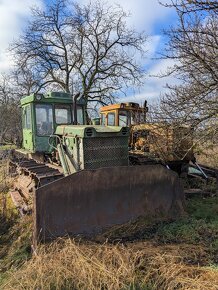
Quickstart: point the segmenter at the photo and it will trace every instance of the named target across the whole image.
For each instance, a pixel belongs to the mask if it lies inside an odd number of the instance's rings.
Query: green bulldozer
[[[61,236],[90,235],[100,232],[114,225],[124,223],[142,216],[149,217],[171,217],[183,213],[184,193],[177,174],[161,165],[129,165],[128,143],[129,131],[128,127],[91,125],[86,125],[85,100],[78,93],[73,98],[71,94],[60,92],[52,92],[44,94],[32,94],[21,99],[23,135],[23,144],[22,148],[14,150],[10,162],[10,172],[16,178],[11,193],[12,200],[21,214],[33,214],[33,237],[35,243],[47,241]]]

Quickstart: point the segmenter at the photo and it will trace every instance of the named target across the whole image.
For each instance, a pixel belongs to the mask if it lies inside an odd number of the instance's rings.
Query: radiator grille
[[[84,152],[84,169],[94,169],[102,167],[117,166],[121,166],[128,165],[128,137],[119,136],[117,137],[109,137],[101,138],[103,137],[87,138],[83,138]]]

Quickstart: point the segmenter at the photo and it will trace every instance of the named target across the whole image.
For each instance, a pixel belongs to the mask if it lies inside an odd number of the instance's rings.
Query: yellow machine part
[[[130,145],[135,148],[139,150],[146,151],[155,156],[165,161],[188,160],[192,160],[193,156],[193,142],[189,127],[183,126],[175,126],[164,123],[149,123],[145,124],[135,125],[131,126],[131,130]]]

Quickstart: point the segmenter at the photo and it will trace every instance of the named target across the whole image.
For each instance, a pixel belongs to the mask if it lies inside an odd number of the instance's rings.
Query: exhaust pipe
[[[77,99],[79,98],[80,94],[81,93],[77,93],[73,98],[73,107],[74,121],[73,123],[75,124],[73,125],[77,125]]]

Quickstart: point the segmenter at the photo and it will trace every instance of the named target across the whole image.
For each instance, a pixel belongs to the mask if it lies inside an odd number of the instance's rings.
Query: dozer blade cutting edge
[[[135,219],[140,216],[157,217],[164,217],[168,218],[178,216],[183,213],[184,195],[183,189],[177,174],[167,169],[161,165],[149,165],[145,166],[127,166],[102,168],[94,170],[84,170],[62,178],[39,188],[35,191],[34,198],[34,243],[47,241],[60,236],[81,234],[86,235],[92,235],[101,231],[108,227]]]

